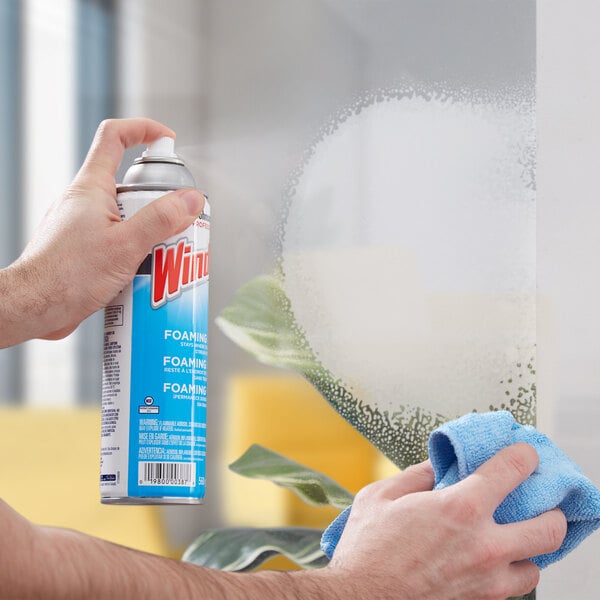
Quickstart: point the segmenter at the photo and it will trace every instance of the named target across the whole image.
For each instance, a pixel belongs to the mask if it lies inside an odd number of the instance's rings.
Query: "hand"
[[[186,228],[203,211],[204,197],[196,190],[179,190],[156,200],[125,222],[121,222],[116,203],[115,175],[126,148],[150,142],[162,136],[176,137],[172,130],[150,119],[105,120],[100,126],[84,164],[62,198],[52,206],[20,258],[1,274],[0,286],[4,299],[10,293],[10,308],[0,309],[0,321],[3,325],[0,346],[6,346],[33,337],[56,339],[66,336],[85,318],[110,302],[123,287],[131,281],[140,263],[154,245]]]
[[[412,467],[392,478],[370,485],[357,495],[349,520],[330,565],[325,571],[335,580],[335,574],[346,573],[346,578],[338,577],[337,589],[340,597],[350,597],[351,592],[344,589],[344,582],[364,582],[364,594],[379,600],[397,598],[404,600],[500,600],[529,593],[538,583],[540,570],[527,558],[558,550],[566,534],[566,519],[560,510],[551,511],[531,520],[513,524],[497,525],[493,518],[493,513],[502,500],[534,471],[538,463],[537,452],[527,444],[517,444],[503,450],[460,483],[440,491],[432,491],[434,476],[429,462]]]

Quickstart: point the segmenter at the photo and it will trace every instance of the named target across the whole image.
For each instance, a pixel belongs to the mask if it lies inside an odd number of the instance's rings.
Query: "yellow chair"
[[[23,515],[34,522],[71,528],[117,543],[165,556],[179,557],[179,550],[169,547],[158,507],[101,505],[99,498],[100,411],[91,409],[37,409],[3,408],[0,412],[0,496]],[[298,376],[285,374],[266,375],[248,374],[235,377],[229,385],[225,426],[225,464],[235,461],[252,443],[258,443],[328,475],[351,492],[355,492],[368,482],[398,470],[338,415],[306,381]],[[252,526],[281,526],[288,525],[324,527],[337,515],[338,509],[308,506],[291,492],[268,482],[244,478],[224,469],[223,499],[225,515],[229,525]],[[268,566],[275,569],[278,564],[271,561]],[[284,569],[292,564],[280,562]]]
[[[224,457],[228,463],[234,462],[252,443],[257,443],[327,475],[353,493],[372,481],[398,469],[338,415],[309,383],[299,376],[288,374],[275,375],[247,374],[234,377],[229,384],[224,439]],[[314,527],[325,527],[340,510],[327,507],[313,507],[306,504],[291,492],[268,482],[246,478],[228,471],[224,475],[223,496],[224,515],[230,525],[267,527],[288,525]]]
[[[105,506],[100,503],[99,484],[100,411],[88,409],[26,409],[6,408],[0,410],[0,496],[18,511],[33,522],[76,529],[110,541],[157,554],[168,555],[173,553],[166,544],[157,507],[119,506]]]

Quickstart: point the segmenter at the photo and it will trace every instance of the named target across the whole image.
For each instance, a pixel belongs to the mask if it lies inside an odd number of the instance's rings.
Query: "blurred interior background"
[[[273,268],[283,189],[319,127],[355,94],[387,84],[397,75],[431,81],[454,77],[466,85],[492,78],[499,85],[528,78],[535,69],[535,1],[463,0],[359,0],[259,0],[252,3],[228,0],[0,0],[0,263],[3,267],[16,258],[52,200],[62,193],[84,158],[98,123],[106,117],[148,116],[166,123],[178,133],[178,149],[211,199],[214,215],[212,236],[211,311],[215,317],[242,283]],[[98,498],[99,420],[102,314],[89,318],[74,334],[59,342],[34,341],[0,352],[0,495],[34,521],[72,527],[144,549],[174,556],[202,529],[229,523],[268,525],[281,520],[319,526],[331,519],[329,512],[307,513],[265,484],[227,481],[225,466],[253,442],[261,442],[332,475],[354,491],[391,468],[367,443],[360,441],[302,380],[262,367],[213,328],[210,341],[210,400],[208,434],[208,493],[204,507],[163,508],[101,507]],[[548,1],[537,5],[538,174],[537,242],[539,422],[599,484],[597,419],[600,388],[600,291],[598,272],[600,206],[594,177],[600,146],[598,43],[593,25],[599,21],[600,9],[592,0]],[[595,598],[598,581],[595,559],[600,540],[598,535],[544,576],[539,596],[550,600],[568,597]],[[291,428],[278,438],[262,417],[278,408],[283,393],[289,401],[289,421],[305,423],[296,439]],[[331,461],[323,464],[309,451],[331,441]],[[140,152],[136,148],[126,156],[125,165]]]
[[[337,2],[282,3],[264,0],[253,6],[237,2],[137,0],[1,0],[0,82],[4,91],[0,100],[2,207],[0,259],[3,266],[17,257],[52,201],[63,192],[83,160],[99,122],[108,117],[148,116],[167,124],[177,132],[177,149],[215,205],[211,246],[211,313],[216,316],[240,285],[259,274],[272,272],[276,260],[274,233],[281,219],[281,195],[287,178],[322,120],[364,82],[363,43]],[[261,366],[213,328],[210,334],[210,391],[207,499],[203,507],[103,507],[98,502],[98,462],[103,318],[100,312],[84,322],[76,332],[60,342],[34,340],[0,353],[1,453],[3,462],[0,473],[3,497],[34,521],[71,527],[146,550],[176,556],[203,529],[224,524],[273,525],[285,521],[300,525],[326,526],[334,513],[306,508],[289,493],[255,482],[227,481],[226,466],[255,441],[298,459],[331,471],[354,491],[390,470],[390,464],[333,412],[304,381]],[[283,387],[290,412],[286,418],[307,426],[273,440],[271,424],[261,428],[263,416],[279,406]],[[329,466],[311,449],[324,444],[331,448]],[[116,180],[142,148],[129,150]]]

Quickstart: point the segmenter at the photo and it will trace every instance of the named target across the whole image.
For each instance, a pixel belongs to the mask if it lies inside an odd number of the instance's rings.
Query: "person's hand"
[[[54,339],[66,336],[85,318],[110,302],[123,287],[131,281],[139,265],[154,245],[186,228],[203,211],[204,197],[196,190],[179,190],[156,200],[125,222],[121,222],[116,203],[115,175],[123,156],[125,148],[148,143],[162,136],[175,137],[174,131],[150,119],[105,120],[100,126],[84,164],[62,198],[53,204],[20,258],[1,274],[0,285],[6,302],[8,292],[11,308],[6,307],[2,317],[3,330],[0,347],[35,337]]]
[[[503,450],[463,481],[446,489],[433,491],[433,472],[429,462],[414,466],[391,478],[370,485],[357,495],[347,524],[329,567],[323,571],[334,581],[340,597],[351,597],[352,587],[364,581],[364,594],[376,599],[429,600],[500,600],[529,593],[538,583],[539,569],[527,558],[558,550],[566,534],[566,520],[562,511],[554,510],[528,521],[503,525],[495,524],[493,513],[502,500],[534,471],[538,463],[537,452],[527,444],[517,444]]]

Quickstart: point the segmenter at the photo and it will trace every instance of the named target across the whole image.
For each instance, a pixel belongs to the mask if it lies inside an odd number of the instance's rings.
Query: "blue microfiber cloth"
[[[494,513],[495,521],[502,524],[530,519],[556,507],[560,508],[566,516],[568,525],[566,538],[560,548],[552,553],[531,558],[541,569],[561,559],[600,526],[600,490],[584,475],[579,467],[546,436],[531,426],[524,426],[517,423],[510,412],[499,411],[485,414],[472,413],[441,426],[429,436],[429,453],[435,474],[435,489],[441,489],[464,479],[503,448],[517,442],[525,442],[536,448],[540,460],[538,468],[531,476],[507,496]],[[331,524],[322,535],[321,546],[324,553],[331,558],[348,519],[351,507],[347,507]]]

